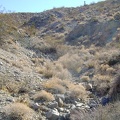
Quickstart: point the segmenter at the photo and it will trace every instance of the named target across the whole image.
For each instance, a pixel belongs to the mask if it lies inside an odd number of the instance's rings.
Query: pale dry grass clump
[[[64,68],[62,64],[57,61],[55,62],[50,61],[46,61],[46,62],[43,66],[39,66],[35,68],[38,73],[43,74],[43,75],[45,78],[49,78],[56,77],[62,79],[62,80],[67,79],[71,79],[72,78],[71,74],[68,70]]]
[[[65,81],[58,78],[54,77],[52,78],[48,81],[44,83],[43,82],[43,87],[48,90],[49,90],[53,93],[65,93],[66,91],[66,87],[65,89],[66,83],[64,82]]]
[[[100,83],[104,82],[109,83],[112,81],[112,77],[108,75],[105,75],[97,74],[95,75],[94,75],[93,79],[96,83]]]
[[[5,87],[9,93],[14,93],[21,94],[28,93],[30,89],[28,86],[27,82],[23,81],[25,82],[21,81],[21,82],[14,81],[8,81],[5,86]]]
[[[80,84],[78,85],[74,85],[73,83],[69,85],[70,97],[74,99],[79,98],[83,100],[85,100],[87,97],[87,93],[84,87],[82,87],[84,86]]]
[[[87,61],[86,64],[87,68],[92,69],[90,68],[95,68],[97,66],[97,62],[96,59],[91,59]],[[93,63],[93,61],[94,61],[94,62]]]
[[[107,105],[108,106],[100,106],[95,110],[91,112],[90,111],[80,110],[72,110],[70,114],[70,120],[119,120],[120,118],[120,111],[119,113],[120,109],[120,103],[118,100],[116,103]]]
[[[36,101],[53,101],[54,100],[54,96],[50,93],[44,90],[42,90],[38,92],[33,96],[33,99]]]
[[[48,90],[52,92],[53,93],[60,93],[64,94],[68,91],[70,92],[68,92],[70,97],[76,99],[76,98],[80,98],[84,100],[87,96],[86,90],[85,89],[81,84],[79,85],[75,84],[72,82],[68,80],[62,80],[58,78],[53,78],[51,79],[45,83],[43,83],[43,87]]]
[[[33,120],[38,120],[36,117],[36,115],[34,111],[30,108],[24,104],[20,103],[13,103],[9,105],[7,105],[4,109],[5,115],[7,119],[12,120],[32,120],[35,119]]]
[[[82,63],[83,65],[83,61],[78,54],[72,54],[72,55],[68,53],[64,55],[65,56],[60,57],[58,61],[63,65],[63,67],[74,73],[77,73],[78,68],[81,67]]]
[[[117,75],[116,76],[113,80],[110,87],[109,95],[113,100],[118,99],[120,100],[120,74],[119,76],[120,71],[120,70],[119,70]]]
[[[13,93],[17,93],[19,90],[20,85],[21,87],[20,83],[13,81],[15,82],[10,82],[6,83],[5,87],[7,88],[8,92]]]
[[[106,48],[101,50],[102,51],[97,52],[96,57],[96,58],[102,62],[103,62],[107,63],[110,59],[116,58],[114,57],[119,56],[120,52],[119,54],[119,49],[113,48],[111,50],[111,47],[107,49]]]
[[[110,66],[107,64],[101,64],[100,69],[101,71],[105,72]]]
[[[89,82],[90,80],[89,76],[83,76],[80,78],[82,82]]]
[[[97,86],[96,91],[97,91],[99,95],[103,96],[107,94],[110,88],[110,85],[106,83],[101,83]]]
[[[107,74],[113,74],[115,71],[115,69],[111,67],[110,67],[106,69]]]
[[[50,61],[48,61],[46,60],[43,65],[39,65],[35,68],[36,72],[40,73],[38,74],[44,74],[42,75],[46,78],[51,78],[53,76],[54,70],[54,66],[52,62]]]
[[[110,88],[110,85],[112,81],[113,77],[110,75],[105,75],[98,74],[94,75],[93,79],[96,93],[101,96],[106,95],[107,95],[108,92]]]
[[[57,71],[57,69],[55,73],[54,71],[53,77],[56,77],[62,80],[66,80],[67,79],[71,80],[72,79],[72,75],[71,74],[67,69],[63,68],[62,67],[61,71]]]

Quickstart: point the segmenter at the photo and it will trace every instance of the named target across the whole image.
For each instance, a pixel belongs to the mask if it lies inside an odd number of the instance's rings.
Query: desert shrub
[[[53,71],[51,70],[46,70],[48,69],[44,70],[44,77],[47,78],[52,78],[53,74]]]
[[[101,62],[108,63],[109,66],[112,65],[112,60],[116,60],[118,56],[119,57],[119,54],[120,54],[119,52],[119,49],[113,48],[112,49],[111,48],[107,50],[106,49],[101,50],[96,56],[98,60],[100,60]],[[116,64],[114,63],[114,64]],[[114,62],[114,61],[113,61]]]
[[[105,64],[101,64],[100,66],[100,70],[103,72],[105,72],[109,67],[109,65]]]
[[[110,67],[106,69],[106,72],[109,74],[115,73],[115,69],[111,67]]]
[[[30,36],[35,35],[36,31],[35,26],[33,25],[29,26],[28,25],[25,29],[28,35]]]
[[[95,67],[97,63],[93,58],[92,60],[88,60],[86,63],[86,66],[90,69]],[[94,61],[94,62],[93,63],[93,61]]]
[[[39,119],[35,117],[37,116],[36,115],[34,111],[30,108],[24,104],[20,103],[13,103],[9,105],[7,105],[4,109],[5,115],[7,119],[12,120],[34,120],[32,119],[37,120]]]
[[[93,79],[95,83],[96,81],[96,84],[103,83],[103,82],[106,83],[110,83],[112,81],[112,77],[108,75],[106,75],[97,74],[95,75],[94,75]]]
[[[102,83],[98,85],[96,89],[96,91],[100,96],[104,96],[104,95],[108,94],[109,88],[110,90],[110,85],[106,83]]]
[[[13,77],[10,73],[5,73],[7,74],[2,75],[4,74],[0,74],[0,89],[6,90],[7,92],[12,93],[18,93],[19,89],[22,85],[22,81],[21,83],[17,81],[14,81],[15,77],[14,79],[14,75]]]
[[[120,54],[117,55],[112,57],[111,57],[108,62],[109,65],[112,66],[117,64],[120,63]]]
[[[6,84],[7,83],[9,79],[8,80],[8,75],[6,75],[0,74],[0,89],[1,89],[5,88]]]
[[[89,82],[90,80],[89,76],[83,76],[79,79],[81,79],[81,81],[85,82]]]
[[[70,83],[68,87],[70,92],[70,97],[74,99],[81,98],[79,99],[85,100],[87,96],[87,93],[85,89],[81,84],[79,85],[74,85],[72,82],[71,85]]]
[[[94,17],[93,16],[90,20],[91,23],[95,23],[99,22],[98,18]]]
[[[116,20],[120,20],[120,12],[117,12],[114,16],[115,21]]]
[[[62,80],[68,79],[71,80],[72,78],[72,76],[70,72],[66,69],[62,68],[61,71],[57,71],[57,70],[53,73],[53,77],[56,77]]]
[[[43,84],[43,85],[45,88],[53,93],[65,93],[66,92],[65,85],[66,87],[66,83],[64,82],[65,81],[58,78],[54,77],[52,78],[48,81],[44,83]]]
[[[20,83],[16,82],[7,82],[9,83],[5,83],[7,84],[5,85],[7,89],[10,93],[17,93],[19,90]]]
[[[51,78],[53,76],[54,70],[54,66],[52,62],[50,61],[46,61],[43,66],[40,66],[36,67],[36,71],[41,74],[43,74],[45,78]]]
[[[44,77],[49,78],[56,77],[62,79],[62,80],[67,79],[71,79],[72,78],[71,73],[66,69],[62,67],[64,66],[60,63],[58,62],[54,62],[48,61],[42,66],[38,67],[36,67],[36,71],[39,73],[44,75]]]
[[[84,110],[80,110],[76,109],[77,110],[72,110],[70,114],[70,120],[119,120],[120,116],[120,111],[119,113],[120,107],[120,103],[119,101],[114,104],[110,104],[106,106],[100,106],[95,110],[91,112],[89,111]]]
[[[95,91],[98,95],[102,96],[107,94],[110,88],[110,84],[113,78],[113,77],[108,75],[104,75],[96,74],[96,76],[95,74],[93,78],[94,84],[95,87],[96,85],[95,89]]]
[[[64,45],[58,45],[57,48],[57,53],[58,57],[60,57],[68,53],[68,51],[71,51],[72,47],[73,46],[66,45],[62,44]]]
[[[54,78],[56,77],[52,78],[48,81],[44,83],[43,82],[43,87],[53,93],[62,93],[62,94],[67,92],[68,90],[69,92],[69,96],[70,98],[74,98],[75,99],[80,98],[84,100],[87,96],[87,93],[84,87],[80,84],[81,85],[76,85],[72,82],[68,80],[62,80],[58,78]]]
[[[19,94],[28,93],[29,91],[29,89],[25,86],[21,86],[18,91]]]
[[[118,71],[118,73],[114,79],[113,80],[111,84],[110,91],[109,92],[109,96],[114,100],[119,99],[120,101],[120,77],[119,73],[120,71]]]
[[[9,93],[16,93],[21,94],[28,93],[30,89],[28,86],[28,84],[26,81],[22,82],[24,81],[19,82],[15,81],[10,82],[12,81],[7,81],[4,86],[5,86],[5,87]]]
[[[53,101],[54,100],[54,96],[50,93],[44,90],[37,92],[33,97],[34,100],[37,101]]]
[[[17,28],[14,23],[13,15],[11,14],[4,14],[6,13],[2,14],[0,12],[0,29],[1,27],[0,32],[0,45],[2,45],[7,42],[6,39],[7,38],[11,35],[14,34],[14,36],[17,32],[16,33],[17,29]]]
[[[64,68],[68,69],[69,71],[73,73],[77,73],[78,68],[83,64],[83,60],[81,60],[81,58],[77,55],[79,54],[71,54],[73,55],[69,54],[65,54],[64,56],[60,57],[58,61],[62,64]],[[68,58],[69,58],[69,59],[68,60]]]

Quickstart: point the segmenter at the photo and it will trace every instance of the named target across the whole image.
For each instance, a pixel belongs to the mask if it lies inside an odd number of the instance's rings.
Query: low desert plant
[[[117,74],[115,78],[114,78],[112,83],[111,84],[110,91],[109,92],[109,96],[114,100],[119,99],[120,101],[120,74],[119,76],[120,71],[118,71],[118,76]]]
[[[83,64],[83,61],[78,54],[71,54],[73,55],[69,54],[65,54],[64,56],[60,57],[58,61],[63,65],[63,67],[67,69],[74,74],[75,72],[75,74],[79,71],[77,71],[79,67]],[[69,58],[69,59],[68,60],[68,58]]]
[[[64,80],[59,79],[59,78],[54,77],[52,78],[48,81],[44,83],[43,84],[43,85],[46,89],[51,91],[53,93],[65,93],[66,92],[65,85],[66,85],[64,81]]]
[[[32,119],[37,120],[39,119],[36,119],[36,115],[34,111],[30,108],[24,104],[20,103],[13,103],[9,105],[7,105],[4,109],[5,115],[7,119],[12,120],[34,120]]]
[[[54,100],[54,96],[50,93],[44,90],[37,92],[33,97],[34,100],[39,102],[40,101],[53,101]]]
[[[115,69],[111,67],[110,67],[106,69],[106,72],[109,74],[111,74],[115,72]]]
[[[71,80],[72,79],[72,75],[71,74],[67,69],[63,68],[59,71],[56,70],[53,74],[53,77],[56,77],[62,80],[66,80],[67,79]]]
[[[103,82],[106,83],[110,83],[112,81],[112,77],[108,75],[105,75],[98,74],[94,75],[93,79],[96,84],[103,83]]]
[[[106,106],[100,106],[96,109],[91,112],[90,111],[82,110],[78,110],[76,109],[75,111],[75,109],[71,111],[70,116],[70,120],[119,120],[120,116],[120,111],[119,113],[120,109],[120,103],[119,101],[114,104],[110,104]]]
[[[79,98],[83,100],[85,100],[87,96],[87,93],[85,89],[80,83],[80,85],[76,85],[72,84],[70,86],[69,84],[70,97],[74,99]]]
[[[79,79],[81,79],[81,81],[85,82],[89,82],[90,80],[89,76],[83,76]]]
[[[115,21],[116,20],[120,20],[120,12],[117,12],[114,16]]]

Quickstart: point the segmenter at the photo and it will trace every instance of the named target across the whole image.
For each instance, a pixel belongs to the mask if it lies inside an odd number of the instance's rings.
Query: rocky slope
[[[106,1],[74,8],[57,8],[39,13],[22,13],[0,14],[0,120],[27,120],[25,119],[34,120],[68,120],[97,119],[97,117],[107,120],[109,118],[119,120],[120,113],[119,115],[120,83],[120,44],[120,0],[106,0]],[[107,116],[101,116],[101,112],[106,112]],[[109,101],[113,104],[104,107]],[[108,111],[111,110],[111,113]]]

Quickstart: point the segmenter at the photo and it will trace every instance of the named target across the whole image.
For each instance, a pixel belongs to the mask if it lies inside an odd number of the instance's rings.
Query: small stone
[[[58,98],[58,106],[61,107],[62,107],[64,103],[63,102],[61,98]]]
[[[0,65],[3,65],[2,61],[1,63],[0,61]]]
[[[88,109],[90,109],[90,106],[86,105],[84,107]]]
[[[71,109],[75,109],[76,107],[77,106],[73,105],[72,104]]]
[[[64,108],[59,108],[59,111],[62,112],[64,111]]]
[[[54,101],[53,103],[50,102],[48,106],[49,108],[53,109],[58,107],[58,102]]]
[[[63,94],[56,94],[55,96],[57,100],[60,98],[63,100],[61,101],[65,101],[65,95]]]
[[[46,117],[50,120],[57,120],[58,119],[60,114],[59,113],[57,109],[52,109],[54,110],[49,110],[51,111],[47,112]]]
[[[83,103],[78,103],[77,102],[76,107],[80,107],[84,105]]]
[[[98,106],[98,102],[93,99],[89,99],[88,106],[89,104],[90,108],[97,107]]]
[[[70,110],[66,109],[65,111],[66,113],[70,113]]]
[[[30,103],[30,107],[35,110],[38,110],[40,106],[38,103]]]
[[[16,101],[12,98],[7,98],[6,101],[13,102],[14,102]]]
[[[101,104],[104,106],[110,102],[110,98],[106,97],[102,97],[101,100]]]

